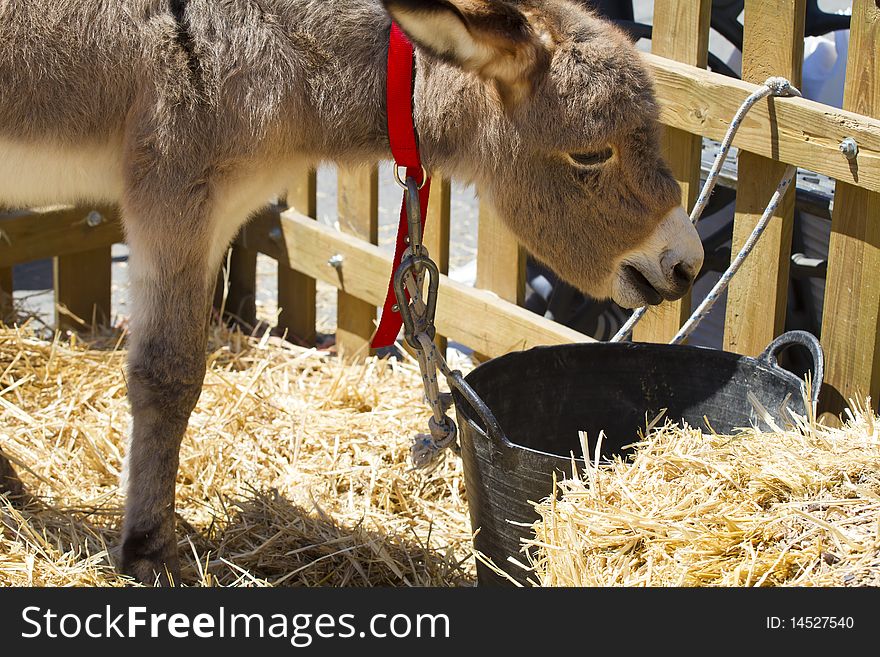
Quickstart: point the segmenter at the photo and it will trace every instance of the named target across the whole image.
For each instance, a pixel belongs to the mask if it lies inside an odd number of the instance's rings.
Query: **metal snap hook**
[[[396,271],[393,278],[393,287],[404,327],[404,336],[408,344],[420,352],[422,348],[418,341],[417,336],[420,331],[426,332],[432,341],[435,335],[434,318],[436,313],[437,299],[439,288],[439,271],[436,264],[427,256],[407,256]],[[418,277],[420,271],[426,271],[429,277],[427,290],[424,294],[419,290],[425,308],[420,313],[409,303],[409,299],[406,289],[406,275],[411,274]]]

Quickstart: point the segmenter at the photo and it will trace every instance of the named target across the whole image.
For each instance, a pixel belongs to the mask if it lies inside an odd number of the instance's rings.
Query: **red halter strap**
[[[423,179],[424,171],[419,154],[414,125],[412,101],[413,97],[413,76],[414,54],[413,47],[396,23],[392,23],[389,44],[387,71],[387,118],[390,147],[397,167],[406,167],[406,177],[412,177],[422,186],[420,190],[421,220],[423,228],[425,224],[430,190],[430,178]],[[401,314],[394,311],[397,301],[393,288],[393,274],[399,266],[407,246],[405,239],[408,233],[405,196],[401,209],[392,274],[380,322],[372,341],[372,347],[377,348],[389,346],[395,342],[402,325]]]

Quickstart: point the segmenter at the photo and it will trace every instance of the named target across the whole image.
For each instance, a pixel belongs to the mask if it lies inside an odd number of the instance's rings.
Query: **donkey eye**
[[[568,154],[574,163],[580,166],[593,166],[601,164],[610,159],[614,154],[613,149],[609,147],[601,151],[590,153],[574,153]]]

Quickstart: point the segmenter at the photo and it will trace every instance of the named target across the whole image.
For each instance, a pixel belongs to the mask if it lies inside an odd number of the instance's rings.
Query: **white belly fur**
[[[82,145],[76,148],[62,147],[48,143],[21,143],[0,137],[0,207],[32,207],[57,204],[98,203],[119,204],[124,194],[122,151],[119,142],[100,145]],[[267,163],[258,170],[236,179],[228,180],[214,190],[211,221],[213,230],[213,238],[209,247],[209,263],[217,266],[229,243],[249,216],[263,206],[274,196],[282,192],[293,177],[293,169],[281,163]],[[134,250],[138,250],[138,244],[131,244]]]
[[[0,205],[16,207],[85,202],[99,202],[116,203],[121,199],[123,191],[122,149],[119,143],[86,145],[75,148],[58,146],[50,143],[23,143],[0,137]]]

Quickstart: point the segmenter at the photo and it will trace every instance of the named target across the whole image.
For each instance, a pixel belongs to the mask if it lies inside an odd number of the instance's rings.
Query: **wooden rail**
[[[375,307],[383,303],[392,262],[390,255],[369,242],[322,225],[297,212],[274,213],[268,210],[248,225],[241,238],[245,244],[282,262],[293,262],[299,271]],[[438,332],[493,357],[515,350],[539,345],[589,341],[588,337],[503,300],[491,292],[465,286],[441,275],[436,327]],[[340,256],[342,266],[334,267],[328,263],[332,256]],[[279,229],[283,236],[281,240],[271,238]]]
[[[739,130],[733,144],[739,148],[777,161],[793,164],[872,191],[880,191],[880,121],[875,114],[863,114],[836,108],[803,98],[777,98],[760,103],[753,108]],[[666,125],[718,141],[722,139],[732,118],[743,102],[758,86],[650,54],[644,56],[652,71],[661,107],[660,120]],[[854,165],[839,152],[839,145],[846,136],[855,139],[859,145],[858,162]],[[867,59],[877,59],[875,50]],[[870,5],[867,10],[880,11]]]
[[[8,304],[8,296],[12,291],[12,265],[39,259],[53,257],[54,284],[56,299],[55,323],[58,328],[79,330],[95,324],[107,324],[111,319],[111,245],[124,239],[117,210],[108,207],[92,209],[59,206],[7,212],[0,215],[0,306]],[[0,307],[0,319],[10,311]]]
[[[101,248],[123,241],[122,227],[115,209],[109,208],[88,209],[65,206],[58,206],[8,212],[0,214],[0,268],[9,267],[21,263],[51,257],[63,256]]]

